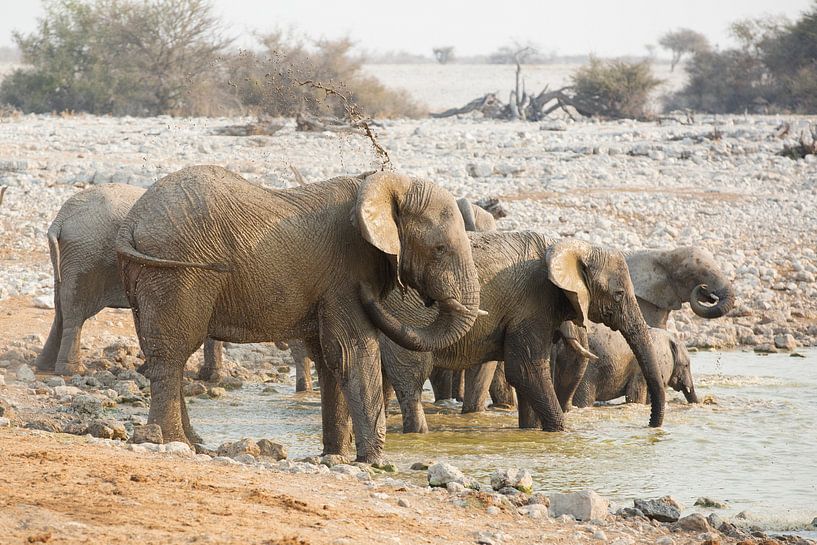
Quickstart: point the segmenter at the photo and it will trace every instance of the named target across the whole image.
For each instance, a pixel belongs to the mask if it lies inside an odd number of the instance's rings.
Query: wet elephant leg
[[[387,340],[381,343],[381,359],[384,377],[392,385],[400,406],[403,422],[403,433],[426,433],[428,428],[422,404],[422,389],[426,379],[432,373],[433,361],[431,354],[411,351],[406,350]]]
[[[462,409],[463,414],[485,411],[489,387],[498,363],[494,361],[470,367],[465,372],[465,392]]]
[[[80,352],[82,328],[85,320],[81,318],[64,318],[60,347],[55,367],[55,373],[65,375],[81,374],[85,371],[85,367],[80,363]]]
[[[494,373],[490,384],[489,391],[493,405],[497,407],[508,408],[513,408],[516,404],[516,398],[514,389],[507,381],[505,373],[505,362],[498,362],[496,369]]]
[[[465,381],[464,370],[456,370],[452,372],[452,397],[458,401],[463,401],[464,397],[465,385]]]
[[[294,341],[290,343],[290,349],[296,369],[296,392],[311,391],[313,390],[312,376],[311,375],[312,361],[305,347],[301,341]]]
[[[539,324],[532,324],[513,334],[507,334],[505,344],[505,357],[507,378],[512,386],[516,389],[519,400],[519,419],[520,427],[530,427],[530,410],[538,417],[543,431],[564,431],[564,415],[553,387],[549,363],[551,347],[550,339],[544,335]]]
[[[146,356],[145,372],[150,381],[151,396],[148,422],[161,426],[164,442],[180,441],[185,443],[189,442],[183,423],[183,410],[184,401],[181,388],[183,371],[185,362],[179,359],[172,359],[149,348],[145,351],[146,346],[142,346]]]
[[[434,368],[429,379],[431,383],[435,398],[435,402],[453,398],[452,394],[453,372],[447,369]]]
[[[190,421],[185,399],[182,391],[180,391],[180,405],[182,425],[188,443],[193,444],[198,444],[203,443],[203,439],[193,428]]]
[[[316,345],[316,350],[312,351],[318,375],[321,400],[323,450],[321,454],[334,454],[349,457],[352,453],[352,447],[353,431],[348,406],[333,372],[324,365],[321,351]]]
[[[221,378],[223,367],[223,342],[207,338],[204,343],[203,347],[204,359],[204,364],[200,369],[197,378],[204,381],[217,381]]]
[[[517,397],[518,405],[518,426],[522,429],[532,429],[539,428],[541,424],[539,419],[532,407],[523,394],[520,393]]]

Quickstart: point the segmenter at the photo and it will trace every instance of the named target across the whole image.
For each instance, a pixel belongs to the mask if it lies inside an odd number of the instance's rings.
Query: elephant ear
[[[401,249],[399,226],[399,213],[400,205],[411,182],[408,177],[388,172],[375,172],[365,178],[359,189],[355,209],[355,220],[360,231],[365,240],[386,254],[389,258],[394,268],[398,283],[402,286],[399,276],[400,253]]]
[[[636,296],[661,309],[670,310],[677,310],[681,308],[683,300],[676,292],[671,275],[662,262],[660,253],[652,251],[640,251],[627,256],[627,263]]]
[[[553,284],[562,289],[577,314],[573,321],[580,326],[585,327],[588,319],[588,314],[590,295],[585,268],[585,260],[590,250],[590,245],[586,242],[575,240],[561,241],[548,248],[545,259],[548,270],[548,278]]]

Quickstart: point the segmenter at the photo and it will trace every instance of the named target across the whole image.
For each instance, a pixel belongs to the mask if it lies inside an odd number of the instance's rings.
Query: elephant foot
[[[197,376],[197,380],[208,382],[216,384],[220,383],[226,379],[230,377],[230,375],[219,370],[201,368]]]
[[[495,410],[508,411],[513,410],[515,409],[515,405],[513,405],[505,403],[494,403],[490,405],[487,408]]]
[[[54,368],[54,373],[60,375],[66,376],[83,375],[87,372],[86,366],[79,362],[60,362],[58,361]]]
[[[34,365],[38,371],[47,372],[55,372],[56,361],[54,357],[50,355],[43,354],[41,353],[36,359]]]
[[[370,453],[372,454],[359,455],[356,457],[355,462],[364,463],[369,464],[376,467],[385,467],[386,463],[381,454]]]

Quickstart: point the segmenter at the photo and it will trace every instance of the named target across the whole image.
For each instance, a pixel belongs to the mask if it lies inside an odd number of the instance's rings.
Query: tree
[[[594,115],[611,118],[622,118],[641,119],[646,117],[649,94],[662,82],[653,76],[649,61],[645,61],[632,63],[620,60],[604,61],[591,57],[590,62],[576,71],[572,76],[572,83],[575,94],[573,98],[574,106]]]
[[[708,41],[704,35],[690,29],[679,29],[679,30],[668,32],[659,39],[658,44],[672,52],[671,71],[673,71],[675,67],[680,61],[684,54],[690,53],[693,54],[710,50],[710,46]]]
[[[45,3],[45,15],[39,20],[37,30],[29,35],[15,33],[14,39],[21,52],[23,63],[30,66],[15,71],[0,84],[0,99],[26,111],[41,112],[75,110],[97,113],[122,113],[138,115],[154,115],[162,113],[195,113],[196,105],[191,102],[189,91],[213,77],[212,67],[218,55],[231,41],[222,37],[220,25],[212,14],[212,6],[208,0],[51,0]]]
[[[454,56],[454,46],[445,46],[443,47],[437,47],[433,48],[433,52],[436,59],[438,63],[442,64],[446,64],[452,60]]]

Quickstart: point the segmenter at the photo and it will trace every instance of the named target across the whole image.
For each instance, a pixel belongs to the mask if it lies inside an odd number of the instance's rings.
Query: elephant
[[[636,361],[622,336],[606,327],[591,324],[588,328],[589,349],[592,353],[603,355],[594,361],[590,361],[582,379],[573,395],[573,405],[577,407],[590,407],[597,401],[609,401],[625,395],[627,403],[646,403],[648,399],[646,383]],[[679,342],[672,333],[660,328],[650,327],[650,333],[658,361],[664,387],[669,387],[683,393],[688,403],[698,403],[691,372],[689,353],[683,343]],[[571,393],[561,390],[567,381],[554,376],[558,399],[563,399]],[[563,343],[558,343],[554,346],[552,358],[558,362],[563,350],[573,350]],[[560,368],[554,367],[554,373]]]
[[[715,257],[706,250],[695,247],[679,247],[674,249],[642,250],[625,253],[628,266],[639,306],[646,321],[650,326],[665,329],[670,312],[681,308],[683,303],[688,302],[695,315],[708,319],[720,318],[732,309],[735,303],[735,295],[730,281],[722,271]],[[555,376],[561,377],[560,367],[570,369],[571,384],[560,384],[557,377],[556,386],[563,411],[569,410],[572,401],[571,390],[576,387],[574,369],[588,366],[588,359],[576,350],[560,350],[558,358],[552,357]],[[486,397],[486,385],[491,379],[491,368],[469,370],[466,381],[464,408],[468,406],[483,410]],[[625,354],[610,354],[606,352],[608,346],[627,351],[625,342],[621,339],[615,344],[596,343],[596,348],[601,352],[594,355],[606,360],[620,360],[633,356]],[[532,426],[536,422],[528,422]]]
[[[564,430],[564,418],[551,381],[550,361],[552,343],[563,322],[569,320],[584,327],[586,320],[603,323],[621,332],[636,354],[649,386],[652,407],[650,425],[656,427],[662,425],[665,394],[648,327],[640,312],[624,257],[621,253],[577,240],[554,241],[534,232],[493,232],[489,233],[469,233],[474,259],[479,276],[481,306],[488,314],[477,319],[471,330],[451,346],[430,352],[410,351],[381,336],[381,357],[384,374],[394,389],[403,415],[403,432],[423,432],[428,430],[421,402],[422,386],[434,366],[458,370],[490,361],[504,360],[508,380],[516,388],[521,406],[525,404],[540,418],[543,431]],[[409,300],[393,294],[384,303],[372,302],[365,306],[383,313],[370,312],[375,325],[392,318],[419,326],[434,317]]]
[[[105,308],[130,308],[118,273],[114,243],[117,232],[128,211],[145,190],[125,184],[105,184],[80,191],[65,202],[49,228],[47,236],[54,274],[54,299],[55,315],[47,340],[35,363],[39,370],[70,375],[86,371],[79,358],[80,339],[84,322]],[[204,344],[204,364],[199,371],[198,378],[202,380],[218,380],[222,372],[222,343],[209,338]],[[294,340],[289,343],[296,368],[296,391],[312,390],[312,382],[308,372],[311,363],[301,342]]]
[[[324,454],[350,455],[352,433],[358,462],[380,461],[385,437],[385,420],[378,340],[379,331],[409,349],[431,351],[453,344],[472,327],[479,311],[479,284],[463,221],[453,195],[429,181],[382,170],[362,179],[346,176],[281,191],[258,186],[221,167],[205,165],[184,168],[157,181],[133,206],[119,229],[115,243],[120,271],[145,361],[144,372],[150,380],[151,398],[148,421],[161,427],[164,440],[190,442],[195,438],[182,394],[182,372],[187,359],[206,337],[229,342],[262,342],[301,339],[316,362],[320,382]],[[385,310],[378,313],[379,324],[370,319],[368,306],[376,305],[395,288],[418,290],[425,305],[436,305],[436,317],[424,327],[405,324]]]

